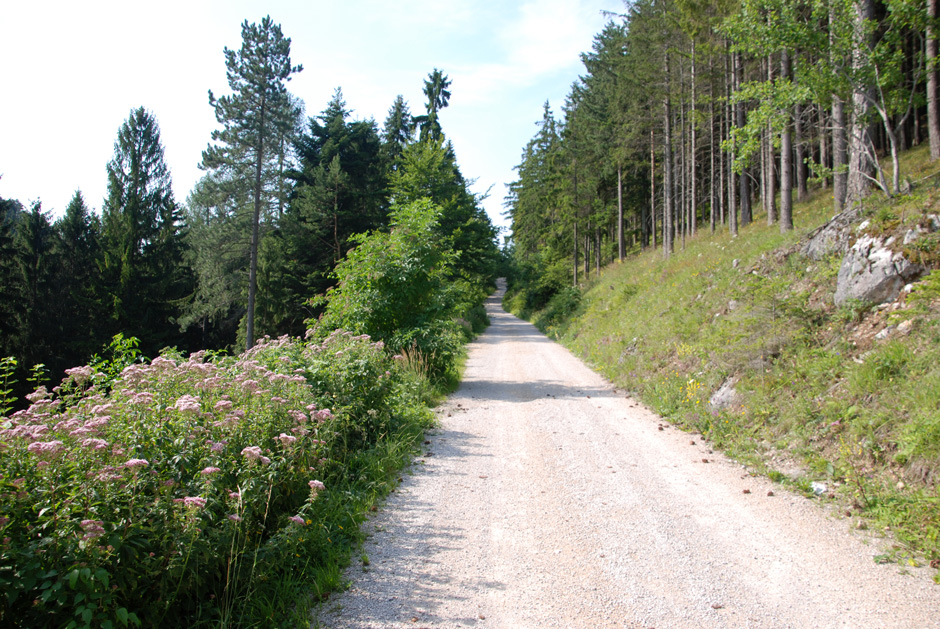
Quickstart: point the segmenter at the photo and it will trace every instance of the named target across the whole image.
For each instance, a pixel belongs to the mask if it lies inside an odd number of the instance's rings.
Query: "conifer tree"
[[[221,128],[212,133],[213,143],[203,152],[202,167],[209,170],[223,171],[228,178],[251,178],[252,212],[246,324],[246,347],[250,349],[254,344],[255,308],[261,219],[277,196],[266,183],[279,172],[278,153],[279,140],[293,129],[297,111],[286,88],[291,75],[302,70],[302,66],[291,65],[290,52],[291,39],[283,36],[280,26],[267,16],[258,24],[242,23],[242,47],[238,50],[224,49],[228,83],[232,93],[216,99],[210,89],[209,99]]]
[[[402,96],[398,95],[390,109],[383,128],[383,136],[390,167],[394,171],[397,167],[398,161],[404,149],[414,138],[414,121],[407,104]]]
[[[435,68],[424,82],[423,92],[427,98],[426,107],[427,114],[415,118],[415,122],[420,125],[420,137],[421,141],[429,140],[440,141],[442,136],[442,129],[439,119],[439,111],[448,106],[451,95],[449,89],[451,82],[447,75],[443,74],[441,70]]]
[[[58,264],[56,271],[56,283],[62,298],[59,304],[60,329],[67,344],[62,353],[67,367],[79,364],[101,348],[108,340],[102,321],[107,315],[102,304],[96,297],[100,291],[101,277],[99,267],[101,260],[100,222],[87,206],[81,192],[77,189],[66,209],[65,215],[54,224],[57,234],[56,249]]]
[[[170,172],[166,164],[157,121],[151,113],[142,107],[133,110],[120,129],[114,147],[114,156],[107,166],[109,194],[105,200],[102,219],[103,277],[111,325],[110,334],[121,333],[138,337],[145,353],[152,354],[168,344],[176,344],[177,332],[174,319],[177,313],[176,302],[187,290],[180,261],[182,243],[178,225],[179,211],[173,195]]]

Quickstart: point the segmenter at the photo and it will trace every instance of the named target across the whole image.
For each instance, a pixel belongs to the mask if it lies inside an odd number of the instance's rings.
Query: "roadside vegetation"
[[[116,338],[106,355],[69,371],[65,381],[50,390],[40,384],[28,397],[30,406],[12,413],[11,379],[16,362],[5,358],[0,369],[0,591],[0,624],[7,626],[107,627],[306,626],[311,606],[342,585],[342,571],[360,539],[359,523],[394,486],[433,421],[429,406],[457,380],[463,343],[474,335],[465,310],[475,311],[487,278],[445,283],[454,256],[437,235],[440,207],[425,199],[393,210],[392,229],[359,236],[357,248],[338,269],[339,287],[325,297],[325,317],[310,321],[306,338],[262,339],[238,357],[203,351],[186,357],[170,349],[151,361],[142,359],[135,339]]]
[[[940,276],[935,233],[917,245],[921,262],[932,269],[894,302],[877,307],[851,301],[837,308],[832,299],[842,255],[814,262],[799,253],[802,238],[831,218],[831,190],[816,189],[806,202],[795,205],[795,231],[784,233],[759,221],[741,229],[739,236],[702,231],[665,261],[660,250],[633,251],[623,263],[612,263],[579,287],[558,290],[545,302],[538,282],[527,283],[524,270],[511,279],[505,305],[566,345],[612,381],[685,430],[700,434],[754,471],[806,494],[832,501],[853,526],[891,533],[893,551],[880,559],[940,567]],[[903,155],[903,166],[918,183],[910,193],[893,199],[874,195],[862,203],[867,232],[898,236],[940,210],[940,178],[925,146]],[[709,402],[724,386],[725,402]],[[528,307],[543,298],[544,308]]]

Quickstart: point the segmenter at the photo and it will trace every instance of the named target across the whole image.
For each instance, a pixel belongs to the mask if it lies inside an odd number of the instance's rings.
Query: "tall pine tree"
[[[246,324],[246,347],[250,349],[254,344],[255,312],[261,217],[278,201],[277,186],[267,185],[281,173],[278,147],[283,146],[281,139],[293,130],[297,111],[286,88],[291,75],[302,70],[302,66],[292,66],[290,56],[290,39],[283,36],[280,26],[267,16],[258,24],[242,23],[242,47],[238,50],[224,49],[228,83],[232,93],[216,99],[210,90],[209,99],[221,128],[212,132],[213,143],[203,153],[202,168],[222,172],[230,178],[251,178],[252,212]]]

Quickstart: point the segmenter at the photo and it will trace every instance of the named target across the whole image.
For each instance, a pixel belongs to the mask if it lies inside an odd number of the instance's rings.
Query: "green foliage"
[[[119,130],[112,160],[108,164],[108,194],[102,216],[102,296],[108,320],[105,334],[112,335],[120,332],[140,338],[146,352],[152,356],[179,335],[174,319],[178,314],[177,303],[191,290],[187,270],[181,264],[183,244],[179,226],[179,210],[173,197],[170,173],[166,164],[157,121],[151,113],[141,107],[132,111]]]
[[[201,623],[247,626],[270,622],[272,609],[287,615],[281,596],[295,602],[304,589],[332,584],[345,555],[358,538],[357,526],[370,506],[392,486],[393,474],[417,443],[430,415],[423,407],[421,387],[385,353],[380,343],[337,331],[316,344],[281,339],[263,342],[238,358],[220,358],[201,353],[185,359],[170,352],[148,364],[136,362],[132,341],[115,339],[112,360],[71,370],[54,397],[42,386],[29,396],[31,407],[5,417],[0,429],[5,449],[0,465],[0,591],[0,624],[7,626],[188,626]],[[101,377],[113,377],[109,393],[101,384]]]
[[[341,327],[384,341],[392,352],[419,352],[428,364],[431,376],[436,379],[451,377],[460,345],[456,324],[457,287],[448,281],[455,254],[442,246],[442,238],[438,231],[442,210],[427,200],[392,207],[390,231],[358,236],[353,240],[358,244],[336,268],[339,285],[326,294],[326,310],[317,329],[326,331]]]
[[[209,99],[221,128],[212,132],[212,142],[203,153],[201,167],[214,172],[218,180],[229,182],[247,179],[250,183],[251,212],[246,306],[245,311],[245,343],[250,350],[255,340],[255,307],[262,220],[284,203],[285,154],[296,129],[301,109],[285,88],[292,74],[302,71],[302,66],[292,66],[290,55],[290,38],[284,37],[280,27],[267,16],[258,24],[242,23],[242,45],[238,51],[225,48],[225,61],[229,87],[232,93],[216,99],[210,89]],[[247,204],[248,198],[239,196],[239,201]]]

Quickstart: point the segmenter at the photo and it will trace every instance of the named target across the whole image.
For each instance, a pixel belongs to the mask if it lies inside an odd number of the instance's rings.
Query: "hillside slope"
[[[760,216],[736,238],[704,230],[665,262],[660,251],[641,252],[605,269],[579,291],[564,291],[531,319],[619,386],[628,390],[657,412],[773,479],[835,503],[854,527],[893,531],[896,541],[894,559],[940,567],[940,406],[940,274],[927,272],[895,301],[874,307],[851,299],[837,308],[833,300],[842,254],[814,262],[799,253],[804,237],[831,218],[831,192],[820,188],[795,209],[796,232],[783,235]],[[868,233],[899,234],[940,209],[940,182],[922,147],[905,155],[904,170],[916,184],[908,195],[889,200],[875,194],[861,208]],[[937,268],[937,233],[932,233],[904,251],[929,268]],[[512,286],[506,304],[515,312]]]

